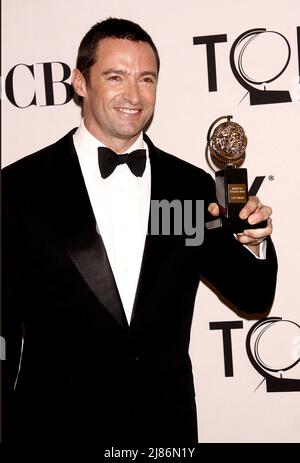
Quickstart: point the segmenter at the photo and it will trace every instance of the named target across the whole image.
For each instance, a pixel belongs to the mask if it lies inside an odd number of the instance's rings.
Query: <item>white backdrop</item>
[[[196,0],[176,1],[104,0],[65,0],[59,3],[48,0],[2,0],[2,167],[55,141],[80,122],[80,111],[72,101],[65,104],[65,85],[54,84],[54,105],[45,99],[44,63],[61,62],[73,69],[80,39],[94,23],[110,16],[123,17],[137,22],[149,32],[158,48],[162,62],[155,119],[147,132],[157,146],[209,171],[204,154],[208,127],[217,118],[231,113],[244,128],[248,137],[246,163],[250,185],[256,176],[265,176],[258,194],[263,202],[273,206],[274,238],[278,254],[279,270],[277,293],[270,317],[279,317],[286,321],[273,320],[260,338],[258,353],[265,366],[263,370],[280,380],[267,382],[249,360],[246,349],[246,337],[256,320],[243,320],[227,308],[203,284],[199,287],[192,332],[191,349],[196,387],[199,428],[199,442],[210,443],[269,442],[300,443],[300,363],[284,371],[300,357],[299,273],[300,243],[297,232],[300,226],[299,210],[300,196],[299,189],[300,167],[299,106],[300,26],[300,2],[296,0],[253,0],[248,2],[237,0],[207,2]],[[270,80],[280,71],[287,59],[288,43],[292,51],[286,71],[266,86],[267,90],[287,91],[292,101],[252,104],[246,90],[234,77],[229,60],[230,50],[236,38],[248,30],[262,28],[282,34],[261,33],[246,46],[243,57],[243,70],[256,81]],[[207,45],[193,45],[193,37],[222,36],[213,48],[215,52],[216,80],[214,91],[208,91]],[[53,81],[62,79],[62,65],[53,64]],[[232,355],[226,346],[223,350],[223,336],[231,341]],[[251,346],[263,330],[259,326],[251,340]],[[36,104],[28,106],[36,94]],[[12,91],[8,86],[12,74]],[[262,85],[250,85],[263,90]]]

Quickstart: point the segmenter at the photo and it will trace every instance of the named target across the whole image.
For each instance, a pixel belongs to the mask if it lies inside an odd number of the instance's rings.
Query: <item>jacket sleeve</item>
[[[268,312],[271,308],[275,294],[277,274],[277,259],[274,245],[270,237],[267,240],[267,252],[266,259],[258,259],[241,244],[237,242],[232,234],[220,229],[207,231],[202,250],[202,256],[205,264],[202,268],[202,275],[207,282],[215,289],[219,296],[224,298],[234,305],[237,309],[247,313],[263,313]]]
[[[225,302],[231,303],[239,310],[247,313],[262,314],[268,312],[271,308],[275,294],[278,266],[275,248],[271,238],[267,237],[267,250],[266,259],[258,259],[244,246],[235,239],[233,234],[221,228],[205,230],[205,235],[204,242],[201,247],[201,251],[200,264],[202,277],[221,299],[225,298]],[[212,177],[207,177],[207,182],[206,187],[207,195],[206,214],[205,221],[212,220],[212,216],[207,211],[207,206],[209,202],[216,201],[215,196],[215,185]]]

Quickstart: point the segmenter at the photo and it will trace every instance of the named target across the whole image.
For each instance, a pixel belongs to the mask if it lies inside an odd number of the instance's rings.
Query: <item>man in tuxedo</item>
[[[152,201],[204,200],[206,221],[218,216],[214,180],[202,170],[155,147],[145,133],[154,111],[159,65],[158,52],[150,36],[137,24],[121,19],[110,18],[93,26],[81,42],[72,81],[75,92],[81,98],[83,118],[80,125],[54,144],[16,162],[3,170],[3,323],[7,349],[7,359],[4,366],[4,437],[9,442],[44,443],[153,444],[193,444],[197,442],[197,425],[192,368],[188,350],[195,297],[200,278],[206,279],[222,298],[244,313],[265,313],[270,309],[275,291],[277,265],[271,237],[271,209],[252,196],[241,212],[241,217],[253,225],[267,219],[267,228],[246,230],[236,235],[222,229],[206,230],[202,245],[187,246],[184,234],[153,235],[148,229]]]

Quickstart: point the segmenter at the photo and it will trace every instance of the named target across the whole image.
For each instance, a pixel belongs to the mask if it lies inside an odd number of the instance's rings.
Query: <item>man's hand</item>
[[[246,229],[241,233],[235,235],[236,239],[241,243],[247,246],[254,253],[259,256],[259,244],[269,236],[271,235],[273,229],[271,216],[272,212],[271,207],[262,204],[257,196],[251,196],[241,211],[239,215],[241,219],[248,219],[249,224],[253,225],[267,219],[267,227],[260,229]],[[219,216],[219,206],[215,203],[211,203],[208,207],[208,211],[214,216]]]

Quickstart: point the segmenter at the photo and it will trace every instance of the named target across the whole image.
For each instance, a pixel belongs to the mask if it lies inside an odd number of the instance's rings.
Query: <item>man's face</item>
[[[136,42],[125,39],[107,38],[99,42],[97,50],[97,59],[95,63],[90,69],[90,79],[88,83],[79,71],[75,70],[73,76],[73,85],[76,92],[83,97],[83,115],[86,128],[97,138],[109,147],[118,152],[124,151],[133,144],[153,114],[155,105],[157,81],[157,68],[155,55],[150,45],[143,41]]]

